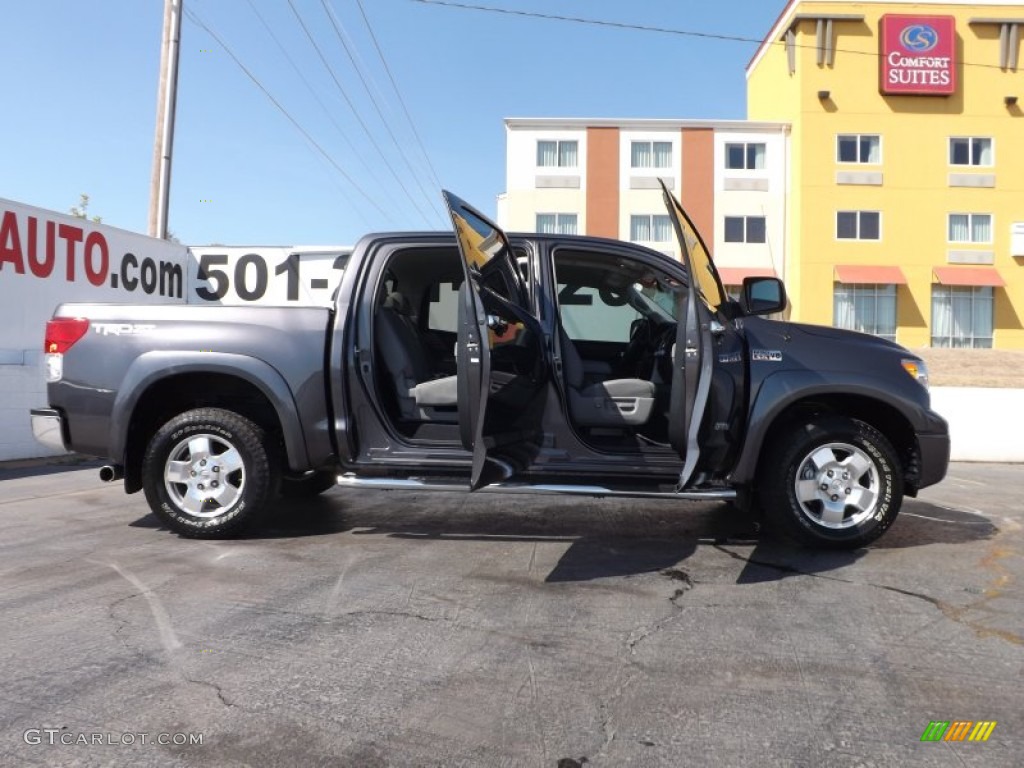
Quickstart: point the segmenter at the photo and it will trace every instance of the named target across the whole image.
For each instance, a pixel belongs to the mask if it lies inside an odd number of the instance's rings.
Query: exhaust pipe
[[[124,475],[124,468],[120,465],[105,465],[99,471],[99,477],[102,482],[111,482],[122,479]]]

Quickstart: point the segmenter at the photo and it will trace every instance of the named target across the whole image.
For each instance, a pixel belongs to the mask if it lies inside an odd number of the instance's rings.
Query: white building
[[[747,274],[781,274],[786,235],[788,124],[739,121],[594,119],[585,118],[506,118],[507,190],[498,200],[498,224],[509,230],[587,234],[637,242],[678,257],[677,248],[661,197],[658,179],[663,179],[681,200],[712,251],[728,285],[737,285]]]

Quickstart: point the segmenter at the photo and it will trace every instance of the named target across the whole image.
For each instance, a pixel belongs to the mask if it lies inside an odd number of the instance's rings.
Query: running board
[[[707,501],[712,500],[725,501],[736,500],[737,494],[734,489],[721,488],[675,492],[617,490],[595,485],[555,484],[535,484],[504,482],[484,486],[477,492],[517,493],[524,494],[555,494],[597,497],[617,497]],[[360,477],[353,474],[338,475],[338,485],[342,487],[385,490],[423,490],[457,492],[467,492],[469,486],[417,478],[400,479],[392,478],[374,478]]]

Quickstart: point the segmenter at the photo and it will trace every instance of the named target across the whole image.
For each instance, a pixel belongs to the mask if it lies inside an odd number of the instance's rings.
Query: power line
[[[360,115],[354,104],[321,50],[295,6],[293,0],[287,0],[288,4],[314,49],[333,80],[337,88],[382,160],[410,201],[429,226],[429,218],[416,201],[389,161],[367,125]]]
[[[394,223],[392,217],[371,198],[366,192],[323,148],[301,125],[241,61],[226,43],[189,8],[185,7],[185,15],[194,23],[212,37],[244,73],[271,102],[292,124],[330,165],[334,167],[367,201],[390,221]]]
[[[473,4],[454,2],[447,0],[410,0],[423,4],[443,6],[463,10],[470,10],[541,19],[562,21],[640,31],[740,42],[753,42],[760,43],[762,40],[738,36],[682,30],[586,18],[477,5]]]
[[[409,0],[416,3],[447,7],[460,10],[469,10],[524,17],[567,22],[629,30],[733,42],[750,43],[760,45],[766,41],[760,38],[685,30],[588,18],[519,10],[457,2],[449,0]],[[833,48],[834,52],[881,58],[883,54],[876,52],[837,48]],[[1003,69],[1000,65],[968,62],[960,62],[962,66],[970,66],[982,68]],[[792,47],[818,50],[818,45],[793,43]],[[768,42],[773,46],[785,45],[785,41],[779,40]]]
[[[444,224],[444,217],[434,201],[434,196],[427,192],[420,180],[419,175],[409,159],[394,133],[387,118],[384,113],[349,45],[341,23],[328,4],[327,0],[320,0],[341,45],[348,57],[384,127],[402,158],[423,195],[429,202],[440,222]]]
[[[342,128],[317,93],[275,33],[259,11],[253,0],[245,0],[249,6],[287,61],[308,90],[351,151],[360,161],[367,172],[373,174],[370,168]]]
[[[438,188],[442,187],[439,177],[432,163],[412,117],[402,95],[395,78],[389,66],[363,6],[362,0],[355,0],[382,64],[388,76],[396,95],[414,135],[432,176],[434,182]]]

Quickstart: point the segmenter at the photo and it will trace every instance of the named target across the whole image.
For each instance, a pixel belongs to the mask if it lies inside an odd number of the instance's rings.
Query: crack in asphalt
[[[217,697],[224,706],[228,708],[238,708],[242,711],[248,711],[241,707],[238,707],[234,701],[225,696],[223,689],[220,685],[214,682],[191,677],[182,669],[178,668],[178,672],[182,679],[187,683],[213,689]]]
[[[447,622],[451,620],[446,616],[428,616],[414,612],[385,610],[379,609],[364,609],[355,611],[343,612],[330,618],[337,619],[350,616],[373,615],[380,615],[411,618],[429,622]]]
[[[967,612],[977,608],[1000,594],[999,588],[1007,581],[1005,575],[998,579],[995,587],[988,589],[981,599],[963,606],[957,606],[927,594],[890,585],[859,581],[802,570],[789,565],[774,563],[747,557],[718,545],[713,545],[715,549],[739,561],[793,575],[805,576],[854,586],[869,587],[894,593],[924,601],[939,610],[946,618],[971,630],[980,637],[994,637],[1018,646],[1024,646],[1024,637],[1012,631],[993,628],[983,625],[979,621],[966,618]],[[994,562],[1002,556],[998,551],[989,558]]]

